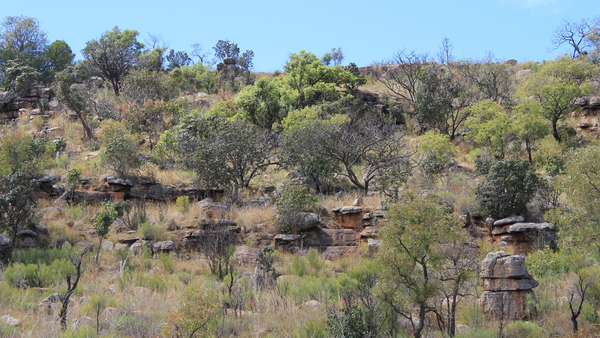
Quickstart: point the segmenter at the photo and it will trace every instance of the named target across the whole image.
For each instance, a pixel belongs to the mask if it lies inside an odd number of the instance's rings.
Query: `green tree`
[[[518,215],[522,215],[526,210],[527,203],[531,201],[540,186],[542,179],[539,175],[534,172],[529,161],[523,161],[515,159],[505,159],[496,162],[491,165],[484,181],[480,182],[477,187],[475,193],[479,202],[493,218],[503,218]]]
[[[20,231],[28,229],[35,224],[38,219],[37,206],[38,199],[35,193],[35,187],[31,180],[31,176],[20,173],[6,175],[0,176],[0,234],[6,233],[10,239],[10,243],[7,247],[5,252],[0,252],[0,260],[6,261],[10,259],[17,242],[17,238]]]
[[[25,135],[13,131],[5,134],[0,140],[0,175],[26,175],[30,176],[40,173],[49,158],[47,148],[48,144],[47,139],[41,138],[35,139],[29,135]]]
[[[558,127],[558,123],[564,119],[570,111],[580,109],[573,104],[576,98],[591,94],[593,91],[593,86],[587,81],[593,77],[598,73],[597,67],[584,60],[574,59],[567,57],[563,57],[554,61],[546,61],[537,67],[533,68],[531,74],[523,82],[521,90],[522,95],[527,96],[533,96],[542,106],[542,116],[550,122],[552,130],[552,134],[558,142],[562,141]]]
[[[278,163],[270,156],[275,144],[274,136],[245,121],[231,121],[216,115],[203,115],[194,112],[184,117],[179,125],[162,135],[161,156],[174,160],[183,169],[193,171],[196,175],[196,183],[205,188],[223,188],[232,202],[238,203],[241,189],[248,188],[252,180],[269,166]]]
[[[282,120],[285,116],[285,110],[281,102],[281,87],[279,81],[266,78],[260,78],[254,85],[245,87],[236,97],[236,105],[239,110],[242,117],[252,123],[268,131],[271,131],[273,124]]]
[[[142,49],[144,45],[137,41],[138,32],[134,30],[121,30],[116,26],[110,31],[106,32],[97,40],[91,40],[87,42],[83,52],[85,58],[97,72],[97,73],[110,82],[116,95],[120,94],[122,83],[125,77],[136,65]]]
[[[100,158],[102,166],[112,170],[119,176],[123,177],[128,175],[141,166],[142,162],[139,155],[140,146],[138,141],[135,136],[128,132],[125,126],[122,122],[111,120],[105,120],[101,125],[101,130],[98,136],[103,143],[100,152]]]
[[[383,266],[381,279],[378,288],[378,293],[382,300],[398,315],[407,319],[412,326],[413,335],[417,338],[421,337],[425,326],[427,313],[436,311],[435,302],[443,287],[440,272],[448,261],[447,255],[445,251],[449,249],[448,243],[460,243],[452,240],[456,237],[465,236],[460,231],[460,221],[445,204],[433,196],[428,196],[411,192],[407,192],[400,197],[400,202],[392,206],[388,212],[388,220],[382,229],[382,245],[377,255]]]
[[[328,101],[334,101],[341,97],[341,93],[336,89],[340,86],[350,86],[360,80],[357,76],[347,71],[341,66],[330,67],[323,65],[316,55],[303,50],[290,55],[290,59],[286,64],[284,68],[285,75],[282,81],[285,90],[284,97],[284,101],[290,109],[300,109],[304,107]]]
[[[73,71],[66,69],[56,74],[56,83],[55,81],[57,95],[62,105],[66,106],[70,110],[74,112],[83,127],[86,139],[90,140],[94,138],[94,133],[91,124],[95,115],[93,110],[96,102],[94,101],[95,90],[90,82],[90,78],[87,73],[86,64],[82,62],[77,65]]]
[[[458,150],[456,146],[450,142],[449,136],[433,131],[427,131],[419,140],[420,166],[427,177],[434,180],[444,172],[458,153]]]
[[[218,294],[206,288],[197,286],[189,286],[186,291],[180,302],[176,312],[171,314],[163,332],[169,337],[179,337],[186,336],[191,338],[196,336],[207,337],[220,312],[221,308],[218,297]]]
[[[61,40],[57,40],[46,47],[44,51],[43,82],[50,85],[54,80],[55,74],[65,69],[69,66],[73,64],[73,60],[75,56],[70,47],[67,43]]]
[[[547,124],[542,117],[542,108],[540,104],[532,100],[525,99],[520,101],[513,109],[513,117],[512,128],[517,138],[524,143],[527,153],[529,162],[533,164],[532,152],[536,147],[538,141],[539,141],[548,135],[550,131]]]
[[[96,233],[100,238],[95,260],[96,264],[98,264],[99,254],[102,248],[102,244],[103,240],[108,234],[110,230],[110,227],[115,220],[118,214],[114,207],[113,203],[104,203],[96,216],[94,220],[94,228],[96,231]]]
[[[492,156],[498,159],[503,159],[506,155],[512,122],[511,117],[501,105],[489,99],[481,101],[468,108],[470,115],[466,122],[467,129],[467,137],[471,138],[476,142],[487,147]]]

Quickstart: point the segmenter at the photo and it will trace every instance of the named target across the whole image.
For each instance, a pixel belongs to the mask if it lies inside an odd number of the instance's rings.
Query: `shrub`
[[[547,336],[539,326],[534,323],[527,321],[520,321],[520,320],[512,323],[507,326],[504,333],[504,338],[542,338]]]
[[[170,274],[174,273],[175,267],[174,259],[173,258],[172,254],[168,253],[161,253],[158,258],[161,266],[166,272]]]
[[[297,256],[294,256],[292,263],[292,268],[294,272],[297,276],[302,277],[306,275],[308,271],[306,260],[301,257]]]
[[[191,337],[197,334],[200,336],[208,334],[212,329],[220,312],[221,308],[217,293],[202,287],[194,286],[189,286],[186,291],[182,299],[176,312],[171,313],[162,332],[167,336],[187,336]]]
[[[157,240],[163,240],[166,236],[166,230],[160,225],[148,223],[145,223],[140,226],[140,231],[142,235],[143,239],[148,240],[156,241]]]
[[[13,286],[22,287],[49,287],[61,281],[67,274],[74,275],[75,273],[75,268],[69,260],[65,259],[58,260],[54,260],[50,265],[44,263],[32,264],[28,264],[16,263],[7,268],[4,274],[6,281]]]
[[[304,212],[310,212],[315,210],[317,205],[317,199],[313,196],[312,196],[307,188],[303,186],[294,184],[284,184],[279,196],[275,203],[277,209],[279,213],[276,222],[282,232],[289,233],[294,231],[299,213]]]
[[[190,201],[189,196],[179,196],[176,200],[176,208],[179,212],[184,213],[185,213],[189,212],[190,208]]]

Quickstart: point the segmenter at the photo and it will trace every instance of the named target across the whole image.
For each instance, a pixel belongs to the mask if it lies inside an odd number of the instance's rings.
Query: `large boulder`
[[[297,215],[296,220],[296,227],[297,231],[301,231],[309,229],[317,226],[321,223],[321,219],[317,214],[313,213],[310,213],[302,212]]]
[[[481,303],[484,313],[493,315],[498,318],[502,317],[509,319],[522,319],[532,312],[533,308],[530,307],[527,300],[535,296],[531,289],[537,287],[539,283],[529,274],[525,265],[525,258],[521,256],[511,255],[502,251],[488,253],[482,263],[481,270],[482,285],[484,291],[481,297]]]
[[[304,232],[305,236],[303,240],[306,247],[316,247],[318,248],[332,246],[358,246],[359,233],[349,229],[325,229],[317,228],[313,230]]]
[[[256,248],[252,248],[245,245],[239,245],[234,255],[236,263],[243,266],[247,266],[252,267],[256,266],[260,249]]]

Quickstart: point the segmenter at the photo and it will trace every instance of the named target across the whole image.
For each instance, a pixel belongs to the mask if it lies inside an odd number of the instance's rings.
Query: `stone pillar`
[[[536,297],[532,289],[540,284],[528,272],[525,265],[525,258],[517,255],[511,255],[502,251],[488,253],[482,264],[481,276],[484,291],[481,297],[481,303],[484,313],[492,315],[497,318],[512,319],[510,320],[522,319],[528,316],[528,308],[530,315],[534,309],[533,306],[527,304],[527,299]]]

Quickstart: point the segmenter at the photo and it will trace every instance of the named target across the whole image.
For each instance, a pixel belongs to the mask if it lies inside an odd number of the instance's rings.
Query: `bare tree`
[[[72,251],[70,255],[69,254],[69,259],[75,268],[75,273],[74,280],[70,273],[66,275],[67,289],[66,293],[62,299],[62,305],[61,309],[59,313],[59,317],[61,325],[63,331],[67,329],[67,314],[70,298],[76,289],[80,280],[83,270],[82,266],[83,258],[85,251],[79,253]]]
[[[425,70],[427,65],[430,61],[428,54],[418,54],[414,51],[401,50],[389,60],[374,64],[373,69],[373,76],[386,87],[393,94],[406,103],[412,105],[414,102],[416,92],[421,76]]]
[[[225,276],[229,275],[233,276],[234,270],[233,262],[232,258],[235,251],[234,241],[235,237],[232,232],[225,230],[206,230],[201,232],[199,240],[200,244],[200,250],[205,257],[210,268],[212,274],[216,276],[221,281]]]
[[[574,58],[581,54],[587,54],[587,49],[593,46],[593,44],[590,38],[599,33],[600,17],[593,20],[584,18],[577,22],[572,22],[565,20],[563,22],[555,31],[552,40],[554,47],[552,50],[557,50],[562,44],[567,44],[573,48],[573,51],[571,55]]]

